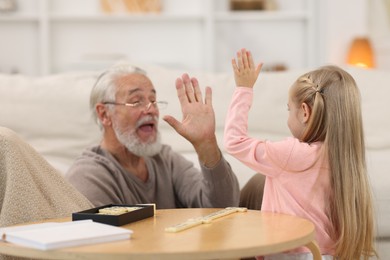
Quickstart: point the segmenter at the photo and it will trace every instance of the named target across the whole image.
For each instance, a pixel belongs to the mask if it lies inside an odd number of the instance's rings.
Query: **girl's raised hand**
[[[232,64],[236,85],[236,86],[253,88],[256,81],[261,70],[263,63],[259,63],[256,67],[255,65],[251,53],[244,48],[237,52],[237,61],[234,57],[232,60]]]

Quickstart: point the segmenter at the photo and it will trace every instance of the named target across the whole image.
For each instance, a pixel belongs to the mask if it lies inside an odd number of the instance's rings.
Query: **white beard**
[[[142,142],[136,133],[136,129],[127,130],[123,131],[117,126],[113,124],[114,131],[120,143],[126,147],[130,152],[138,156],[142,157],[149,156],[153,156],[159,153],[162,147],[160,134],[161,133],[157,132],[156,140],[147,140],[146,142]],[[150,115],[139,120],[136,125],[136,128],[141,125],[146,121],[150,121],[152,117]]]

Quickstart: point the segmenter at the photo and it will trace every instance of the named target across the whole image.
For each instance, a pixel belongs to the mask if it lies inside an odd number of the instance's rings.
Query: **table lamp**
[[[374,55],[370,40],[366,37],[358,37],[353,40],[351,44],[347,58],[347,64],[354,66],[366,68],[373,68],[375,67],[374,60]]]

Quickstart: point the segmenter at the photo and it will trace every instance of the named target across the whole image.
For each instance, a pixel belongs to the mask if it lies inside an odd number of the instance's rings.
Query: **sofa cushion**
[[[390,96],[390,78],[389,71],[352,68],[348,68],[348,70],[355,79],[361,93],[362,101],[362,110],[364,127],[366,139],[366,145],[368,149],[390,149],[390,110],[388,105],[388,101]]]
[[[89,111],[89,94],[97,73],[76,73],[62,74],[43,77],[31,77],[19,75],[0,75],[0,102],[1,106],[0,113],[0,125],[10,128],[16,132],[37,150],[55,167],[62,172],[66,171],[69,166],[85,147],[98,142],[99,138],[99,131],[96,125],[92,121],[91,115]]]

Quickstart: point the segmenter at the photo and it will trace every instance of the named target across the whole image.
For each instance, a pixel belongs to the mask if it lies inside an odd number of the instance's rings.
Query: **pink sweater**
[[[248,113],[252,103],[253,95],[253,88],[236,87],[227,115],[224,136],[224,144],[227,152],[254,170],[266,176],[262,206],[263,211],[282,213],[299,216],[312,221],[316,228],[316,239],[320,247],[322,254],[334,255],[334,242],[331,238],[333,228],[325,210],[326,205],[325,201],[331,196],[328,163],[320,151],[323,143],[314,143],[310,144],[302,142],[295,138],[288,138],[282,141],[276,142],[255,139],[248,136],[247,130],[248,122]],[[307,248],[299,248],[293,252],[308,252]]]

